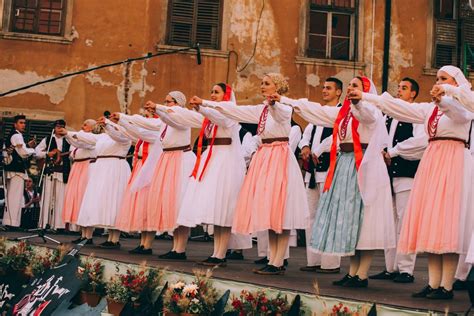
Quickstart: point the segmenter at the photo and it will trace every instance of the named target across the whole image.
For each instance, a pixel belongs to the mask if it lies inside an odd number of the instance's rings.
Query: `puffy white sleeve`
[[[322,141],[321,142],[319,146],[317,146],[317,147],[313,153],[318,157],[319,157],[324,153],[329,153],[331,149],[333,141],[333,137],[332,136],[328,136]]]
[[[289,145],[293,153],[295,152],[297,148],[302,136],[301,129],[299,126],[295,125],[291,127],[289,137]]]
[[[371,125],[376,123],[378,118],[383,115],[382,114],[379,109],[369,103],[365,101],[359,101],[359,103],[355,104],[351,104],[351,112],[358,121],[365,125]]]
[[[446,95],[452,97],[456,99],[467,109],[472,112],[474,112],[474,92],[467,89],[465,89],[447,84],[442,84],[441,86],[443,87]]]
[[[184,126],[175,120],[176,119],[176,115],[169,115],[177,112],[172,108],[174,107],[166,107],[161,105],[157,105],[156,110],[159,115],[161,120],[166,124],[174,128],[183,130],[189,127],[185,126]]]
[[[173,124],[193,128],[202,128],[202,122],[204,118],[200,113],[183,108],[179,107],[170,107],[172,108],[167,107],[157,106],[157,110],[159,110],[161,115],[162,111],[166,113],[165,117],[173,122]],[[167,123],[170,125],[172,124]]]
[[[67,135],[81,142],[91,145],[95,145],[98,140],[100,136],[100,135],[89,133],[82,131],[78,131],[80,132],[68,132],[68,134]]]
[[[160,131],[162,124],[162,120],[160,119],[151,118],[147,118],[137,114],[131,116],[127,116],[128,119],[131,124],[134,124],[142,128],[147,129],[153,131]],[[122,118],[122,116],[126,116],[124,114],[120,114],[120,118]]]
[[[240,105],[238,107],[235,103],[228,101],[218,102],[206,103],[205,106],[209,107],[214,108],[229,118],[238,122],[258,124],[260,119],[260,116],[265,106],[263,105]]]
[[[314,124],[308,124],[305,129],[303,133],[302,137],[298,145],[299,148],[301,149],[306,146],[310,146],[309,145],[311,141],[311,135]]]
[[[121,143],[127,143],[130,141],[137,143],[138,139],[125,131],[123,127],[119,126],[116,124],[107,119],[106,121],[105,130],[108,135],[116,142]]]
[[[75,147],[89,150],[92,150],[96,147],[93,145],[80,141],[76,138],[74,138],[72,133],[70,131],[65,137],[70,144]]]
[[[45,158],[46,154],[47,146],[46,142],[46,138],[43,138],[40,143],[36,146],[34,150],[35,152],[35,156],[40,159]],[[24,158],[26,157],[21,157]]]
[[[362,100],[373,104],[386,114],[400,121],[417,124],[424,124],[426,116],[429,116],[433,109],[434,105],[431,103],[410,103],[397,98],[395,98],[386,92],[385,92],[380,96],[373,94],[363,93]]]
[[[398,143],[395,147],[389,149],[388,153],[391,157],[395,157],[399,156],[404,159],[411,160],[420,160],[422,157],[425,150],[428,145],[428,136],[425,131],[424,125],[420,124],[413,124],[413,136],[403,141]]]
[[[438,108],[448,117],[455,122],[460,124],[468,122],[474,119],[474,114],[463,107],[459,101],[450,97],[443,96],[440,103],[438,104]]]
[[[318,126],[329,127],[333,127],[334,123],[336,119],[340,109],[339,107],[325,106],[315,102],[311,102],[306,99],[299,99],[297,100],[286,97],[281,97],[281,103],[292,106],[296,112],[305,120],[310,123]]]
[[[278,102],[273,103],[275,104],[269,106],[269,111],[273,119],[277,122],[281,123],[285,123],[291,121],[292,112],[292,108],[287,105],[282,104]]]
[[[14,148],[18,155],[22,158],[26,158],[29,156],[34,155],[36,151],[35,150],[34,148],[28,148],[25,143],[22,135],[20,134],[14,134],[11,138],[11,143],[14,147]]]
[[[222,127],[229,128],[239,123],[227,117],[220,112],[215,109],[210,107],[200,106],[198,112],[205,116],[215,124]],[[203,104],[208,104],[211,102],[215,103],[216,105],[220,102],[216,102],[205,100],[203,100]]]
[[[120,119],[118,123],[122,128],[124,128],[127,133],[137,139],[141,139],[149,143],[154,143],[158,137],[158,133],[155,131],[153,131],[146,129],[141,128],[134,124],[131,124],[129,120],[129,116],[128,115],[124,115],[120,114]]]

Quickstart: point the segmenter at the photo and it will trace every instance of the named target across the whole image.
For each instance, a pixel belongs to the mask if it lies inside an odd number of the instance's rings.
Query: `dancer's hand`
[[[386,165],[389,166],[391,165],[391,158],[389,154],[387,153],[389,152],[383,151],[382,152],[383,158]]]
[[[301,156],[304,161],[307,161],[308,160],[311,153],[311,148],[310,150],[309,146],[304,146],[301,150]]]
[[[116,112],[112,113],[109,117],[109,121],[110,120],[115,123],[118,123],[120,119],[120,112]]]
[[[97,119],[97,124],[103,127],[106,125],[106,120],[105,122],[106,118],[103,116]]]
[[[149,112],[154,113],[156,109],[156,105],[155,103],[151,101],[147,101],[144,106],[144,109]]]
[[[430,95],[434,98],[440,99],[441,97],[441,96],[445,95],[445,89],[440,85],[434,85],[431,91],[430,90]]]
[[[193,96],[190,100],[190,104],[192,105],[196,104],[197,105],[202,105],[203,101],[202,99],[197,96]]]
[[[270,95],[270,100],[274,102],[280,102],[281,100],[281,95],[277,93],[273,93],[275,94]]]
[[[314,164],[317,165],[321,162],[320,161],[317,155],[313,153],[312,154],[312,159]]]

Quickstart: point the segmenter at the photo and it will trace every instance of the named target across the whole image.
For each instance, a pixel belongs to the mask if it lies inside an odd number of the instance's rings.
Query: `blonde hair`
[[[92,119],[86,119],[84,122],[84,124],[86,124],[90,126],[95,127],[96,123],[96,121]]]
[[[285,95],[289,90],[289,86],[288,82],[282,74],[278,73],[268,73],[264,75],[267,76],[272,80],[276,87],[277,91],[277,93],[281,95]]]

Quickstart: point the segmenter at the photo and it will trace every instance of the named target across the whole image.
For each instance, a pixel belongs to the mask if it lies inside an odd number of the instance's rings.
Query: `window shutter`
[[[12,30],[15,32],[21,32],[38,34],[57,35],[62,35],[65,10],[66,0],[13,0],[12,13],[13,17]]]
[[[198,6],[196,30],[196,42],[199,42],[202,47],[212,48],[216,49],[219,47],[220,19],[220,15],[221,10],[220,5],[221,0],[198,0]]]
[[[436,28],[435,32],[436,36],[436,42],[435,47],[436,51],[435,58],[435,66],[438,68],[442,66],[447,65],[456,64],[457,56],[457,22],[454,20],[437,19],[436,24]]]
[[[172,0],[171,3],[170,25],[169,36],[169,40],[171,44],[178,45],[183,45],[188,46],[192,45],[192,35],[194,15],[194,2],[198,0]]]

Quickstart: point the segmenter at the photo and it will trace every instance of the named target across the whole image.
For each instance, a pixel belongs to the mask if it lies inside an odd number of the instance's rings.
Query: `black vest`
[[[18,154],[16,150],[13,150],[12,155],[12,161],[9,165],[5,165],[5,171],[8,171],[24,173],[28,167],[28,160],[24,159]],[[13,129],[8,136],[5,141],[5,145],[7,148],[11,146],[12,145],[11,140],[12,136],[16,134],[20,134],[21,135],[22,134],[14,129]]]
[[[54,169],[50,169],[46,171],[46,174],[50,174],[54,172],[61,172],[63,175],[63,183],[67,183],[71,167],[69,156],[70,155],[65,155],[61,157],[62,162],[60,166],[55,166]],[[63,153],[67,153],[70,149],[70,145],[64,137],[63,139],[62,148],[59,150]],[[51,151],[58,148],[55,137],[54,136],[51,140],[51,145],[50,143],[49,151]],[[51,136],[46,137],[46,145],[48,145],[50,141]]]
[[[388,168],[390,177],[392,178],[401,177],[405,177],[414,178],[419,164],[421,160],[407,160],[399,156],[391,158],[391,164]],[[402,122],[398,122],[393,139],[392,146],[394,147],[397,143],[402,142],[411,137],[413,137],[413,124],[409,123]],[[387,116],[386,125],[389,133],[392,120],[392,118]]]

